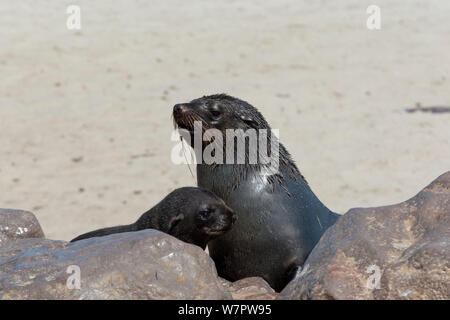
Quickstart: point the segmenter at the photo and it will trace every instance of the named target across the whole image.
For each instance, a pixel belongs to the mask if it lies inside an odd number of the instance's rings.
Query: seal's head
[[[195,244],[205,248],[207,243],[211,240],[229,231],[236,220],[236,215],[233,210],[226,205],[223,200],[211,192],[201,188],[191,187],[184,187],[175,190],[158,204],[158,212],[165,212],[165,220],[167,220],[160,224],[167,226],[162,228],[168,230],[161,230],[183,241]]]
[[[223,94],[216,94],[214,95],[206,96],[193,100],[188,103],[184,103],[176,104],[173,108],[173,116],[175,124],[178,128],[187,130],[193,133],[194,127],[194,122],[199,120],[202,124],[202,129],[205,130],[213,128],[220,130],[225,134],[225,129],[241,129],[246,130],[251,128],[256,129],[271,129],[262,115],[258,110],[248,103],[240,99]]]
[[[205,149],[206,146],[216,140],[205,134],[207,130],[212,129],[219,130],[222,134],[222,140],[218,140],[217,144],[222,145],[224,149],[223,155],[227,156],[226,147],[234,148],[236,156],[243,160],[234,162],[235,163],[245,163],[245,167],[240,166],[239,170],[270,168],[270,172],[274,174],[278,172],[278,165],[273,169],[271,160],[270,164],[258,157],[258,161],[252,163],[249,150],[257,151],[252,153],[261,156],[259,148],[260,142],[255,144],[253,150],[246,142],[246,134],[238,135],[240,140],[245,146],[244,155],[237,154],[237,144],[234,143],[235,140],[230,140],[233,144],[227,147],[227,128],[237,131],[248,132],[254,130],[262,141],[266,140],[266,146],[271,146],[271,142],[278,142],[279,146],[277,152],[272,154],[272,149],[267,147],[267,156],[276,163],[286,168],[289,175],[293,178],[298,175],[301,175],[290,155],[275,135],[271,133],[271,128],[261,113],[254,107],[245,101],[225,94],[216,94],[195,99],[188,103],[184,103],[176,104],[173,108],[173,117],[175,126],[179,129],[186,130],[190,136],[189,142],[191,146],[195,150],[195,141],[194,137],[195,127],[195,121],[201,123],[203,137],[201,149]],[[231,163],[228,158],[223,163]],[[185,133],[180,132],[183,138]],[[264,137],[259,135],[264,133]],[[234,184],[239,183],[235,181]]]

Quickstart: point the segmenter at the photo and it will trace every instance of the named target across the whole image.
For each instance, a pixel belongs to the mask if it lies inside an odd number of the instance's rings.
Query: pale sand
[[[423,105],[450,105],[450,2],[437,0],[410,1],[376,0],[382,11],[382,30],[369,32],[366,27],[366,8],[372,2],[356,0],[346,1],[267,0],[237,1],[64,1],[0,1],[0,146],[0,207],[27,209],[36,213],[48,238],[68,240],[79,234],[96,228],[132,222],[174,188],[196,184],[187,167],[174,165],[170,160],[172,123],[171,116],[172,105],[207,94],[225,92],[246,100],[261,110],[273,128],[279,128],[281,138],[319,198],[332,209],[342,213],[352,207],[387,205],[408,199],[443,172],[450,170],[450,114],[405,113],[403,109],[419,102]],[[75,2],[82,7],[82,31],[76,32],[65,29],[66,6]]]

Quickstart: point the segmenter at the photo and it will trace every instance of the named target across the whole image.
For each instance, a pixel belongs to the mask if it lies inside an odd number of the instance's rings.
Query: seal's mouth
[[[209,227],[203,227],[202,230],[207,234],[211,236],[217,236],[222,235],[231,230],[232,227],[231,224],[230,225],[225,227],[222,229],[213,229]]]
[[[202,229],[205,234],[212,236],[217,236],[222,235],[226,233],[231,230],[233,226],[237,219],[237,215],[232,211],[230,211],[228,216],[222,220],[218,223],[216,223],[213,227],[211,226],[203,226]]]
[[[174,128],[177,129],[183,129],[193,133],[193,124],[195,120],[190,118],[191,117],[181,117],[183,116],[173,114],[173,120]]]
[[[198,120],[194,113],[193,113],[189,104],[177,104],[173,107],[173,112],[172,114],[173,118],[174,126],[176,128],[184,129],[189,131],[192,132],[194,128],[194,122]]]

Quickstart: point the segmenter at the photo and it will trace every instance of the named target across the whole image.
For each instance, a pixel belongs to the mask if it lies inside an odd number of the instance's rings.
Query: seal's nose
[[[182,113],[182,112],[186,111],[187,107],[186,104],[176,104],[173,108],[173,112],[174,114],[178,113]]]

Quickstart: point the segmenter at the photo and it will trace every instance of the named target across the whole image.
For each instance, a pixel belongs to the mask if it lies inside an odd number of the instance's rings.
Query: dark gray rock
[[[306,261],[302,272],[283,290],[278,298],[283,299],[450,299],[450,172],[446,172],[410,200],[396,205],[363,209],[352,209],[338,220],[323,236]]]
[[[40,225],[34,214],[30,212],[21,210],[7,209],[0,209],[0,246],[4,244],[9,241],[14,241],[19,239],[30,238],[43,238],[44,234]]]
[[[92,238],[72,243],[42,239],[25,239],[9,242],[0,247],[0,299],[230,299],[231,295],[222,285],[218,278],[214,264],[207,254],[199,247],[182,242],[175,238],[155,230],[147,230],[137,232],[116,234],[104,237]],[[77,274],[79,274],[81,288],[77,289]]]

